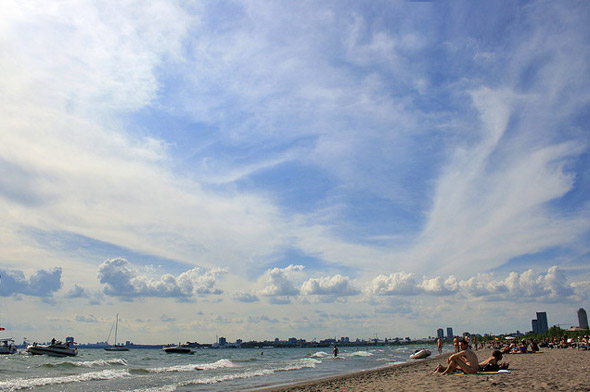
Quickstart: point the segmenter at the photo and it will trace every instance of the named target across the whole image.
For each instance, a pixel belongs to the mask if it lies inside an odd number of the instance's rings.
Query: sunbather
[[[448,357],[448,366],[446,367],[439,365],[435,368],[434,373],[448,374],[454,372],[458,368],[467,374],[476,374],[478,370],[478,360],[475,353],[469,349],[467,341],[464,339],[460,339],[459,344],[461,351]]]

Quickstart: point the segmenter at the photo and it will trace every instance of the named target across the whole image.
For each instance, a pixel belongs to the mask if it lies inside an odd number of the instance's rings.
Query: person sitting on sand
[[[502,353],[498,350],[494,350],[491,357],[484,361],[479,363],[479,371],[497,371],[501,369],[507,369],[509,365],[507,362],[499,363],[499,361],[503,358]]]
[[[452,355],[448,359],[448,366],[446,367],[439,365],[435,368],[434,373],[448,374],[454,372],[458,368],[467,374],[476,374],[478,370],[478,359],[475,353],[469,349],[467,341],[464,339],[460,339],[458,343],[462,351]]]

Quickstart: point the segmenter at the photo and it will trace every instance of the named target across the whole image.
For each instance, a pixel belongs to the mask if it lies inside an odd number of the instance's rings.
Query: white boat
[[[430,351],[426,349],[421,349],[423,350],[416,350],[413,355],[412,353],[410,356],[411,359],[418,359],[425,358],[431,355],[431,353]]]
[[[194,354],[195,350],[194,350],[190,347],[183,345],[178,344],[180,345],[175,346],[171,345],[163,348],[162,350],[166,352],[168,354]]]
[[[12,338],[0,338],[0,354],[13,354],[17,352],[17,348]]]
[[[115,344],[113,346],[105,347],[104,350],[109,351],[129,351],[129,348],[125,346],[117,344],[118,321],[118,313],[117,313],[115,321],[115,333],[114,340]],[[110,333],[109,332],[109,337],[107,338],[107,342],[110,337]],[[111,331],[112,333],[112,329],[111,327]]]
[[[77,348],[72,346],[71,342],[63,343],[59,341],[53,343],[49,345],[43,345],[35,343],[27,347],[27,351],[33,355],[46,355],[54,357],[59,357],[76,356],[78,352]]]

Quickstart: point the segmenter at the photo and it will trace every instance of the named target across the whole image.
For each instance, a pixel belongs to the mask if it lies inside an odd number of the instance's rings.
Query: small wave
[[[187,372],[203,370],[212,370],[216,369],[234,367],[235,365],[229,360],[225,359],[221,359],[213,363],[199,364],[178,365],[174,366],[144,369],[133,369],[132,373],[139,373],[143,372],[152,373],[183,372]]]
[[[235,374],[225,375],[218,376],[214,377],[201,378],[184,382],[178,385],[180,386],[199,385],[208,384],[213,384],[220,383],[226,381],[230,381],[238,379],[243,379],[256,377],[261,376],[270,375],[274,373],[274,370],[266,369],[260,369],[262,370],[244,372]]]
[[[369,352],[365,351],[357,351],[355,352],[347,353],[343,353],[342,356],[345,357],[357,357],[355,356],[362,357],[366,357],[373,356],[373,354]]]
[[[310,355],[310,357],[315,358],[323,358],[330,355],[328,353],[323,351],[319,351],[319,352],[314,353]]]
[[[322,361],[316,359],[310,358],[304,358],[297,360],[291,364],[286,366],[285,367],[276,369],[276,371],[289,371],[302,369],[307,368],[315,368],[317,364],[322,363]]]
[[[101,367],[113,365],[118,365],[127,366],[127,362],[123,359],[113,359],[109,360],[104,360],[82,361],[66,361],[54,363],[50,363],[39,365],[42,367],[48,367],[52,368],[59,367],[89,367],[87,368],[96,367]]]
[[[74,375],[55,377],[49,377],[26,379],[15,379],[7,381],[0,381],[0,390],[8,390],[12,391],[50,385],[54,385],[77,382],[81,382],[97,380],[107,380],[118,379],[130,376],[129,372],[125,370],[104,370],[99,372],[92,372],[78,375]]]

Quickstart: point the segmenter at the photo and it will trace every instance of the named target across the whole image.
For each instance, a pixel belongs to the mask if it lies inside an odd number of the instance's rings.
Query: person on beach
[[[499,362],[503,357],[502,353],[498,350],[494,350],[491,357],[484,361],[479,363],[479,371],[497,371],[501,369],[507,369],[509,365],[507,362],[499,363]]]
[[[339,351],[337,347],[338,346],[334,346],[333,353],[334,357],[336,358],[338,354],[338,350]]]
[[[439,355],[443,354],[442,353],[443,342],[442,338],[438,338],[437,343],[437,347]]]
[[[458,343],[462,351],[452,355],[448,359],[448,366],[446,367],[439,365],[435,368],[433,373],[438,374],[438,373],[447,374],[454,372],[457,368],[461,369],[466,374],[476,374],[479,368],[478,358],[474,352],[470,349],[466,340],[461,338]]]
[[[459,347],[458,338],[455,336],[453,340],[454,347],[455,349],[455,353],[458,353],[459,351]]]

